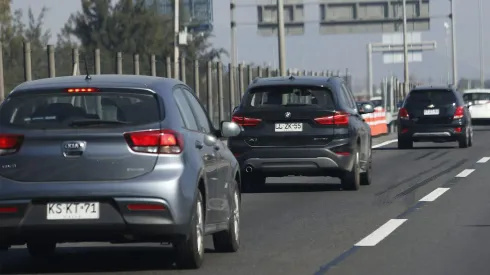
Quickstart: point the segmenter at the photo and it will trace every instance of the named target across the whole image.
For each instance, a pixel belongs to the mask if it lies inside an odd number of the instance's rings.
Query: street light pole
[[[446,57],[446,61],[447,79],[447,85],[449,85],[451,81],[450,72],[450,66],[451,60],[449,52],[449,34],[450,36],[449,23],[447,22],[444,23],[445,31],[445,43]]]
[[[456,43],[455,22],[455,1],[457,0],[449,0],[451,3],[451,16],[450,14],[451,20],[451,29],[452,49],[452,61],[453,81],[453,85],[457,87],[458,82],[457,61],[457,52]]]
[[[403,18],[403,41],[404,47],[403,45],[404,51],[404,90],[405,96],[409,91],[409,76],[408,55],[407,34],[407,19],[406,4],[406,0],[403,0],[402,6]]]
[[[286,50],[285,45],[285,36],[284,15],[284,0],[277,0],[277,12],[278,34],[278,45],[279,59],[279,63],[280,75],[282,76],[286,76],[286,58],[285,54]]]
[[[179,79],[179,54],[180,56],[179,49],[179,38],[180,26],[180,22],[179,13],[180,15],[179,6],[179,0],[174,0],[174,77],[175,79]]]
[[[480,86],[482,89],[485,88],[485,79],[484,50],[483,29],[483,5],[482,0],[478,0],[479,16],[479,46],[480,66]]]

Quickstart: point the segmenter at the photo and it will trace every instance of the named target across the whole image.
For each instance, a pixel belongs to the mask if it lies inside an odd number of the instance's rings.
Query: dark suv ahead
[[[240,164],[242,171],[242,185],[250,190],[262,187],[266,181],[266,177],[299,176],[323,176],[340,177],[343,189],[358,190],[360,185],[370,185],[371,153],[371,131],[360,114],[373,112],[373,106],[365,103],[359,111],[352,94],[340,77],[282,77],[256,79],[248,88],[240,104],[235,110],[232,120],[244,127],[240,135],[229,139],[228,145]]]
[[[408,149],[413,147],[413,142],[458,142],[460,148],[465,148],[472,146],[473,136],[473,132],[470,113],[465,106],[463,99],[459,92],[455,89],[451,87],[431,87],[418,87],[411,90],[399,111],[398,120],[399,125],[398,130],[398,148],[403,149]]]

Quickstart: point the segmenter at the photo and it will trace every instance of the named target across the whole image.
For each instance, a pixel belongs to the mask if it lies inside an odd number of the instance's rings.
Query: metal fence
[[[222,120],[229,118],[234,107],[239,104],[241,98],[248,85],[257,77],[273,77],[279,74],[278,69],[267,67],[239,64],[237,68],[231,68],[231,65],[220,62],[203,62],[199,60],[193,60],[183,57],[179,60],[179,76],[172,75],[174,63],[170,57],[161,57],[154,55],[129,54],[120,52],[107,52],[97,49],[86,51],[76,49],[59,49],[51,45],[41,49],[33,49],[27,41],[23,46],[22,52],[17,54],[16,62],[6,62],[2,65],[2,55],[0,51],[0,94],[2,101],[5,94],[19,84],[23,82],[42,78],[72,75],[78,71],[84,75],[87,68],[90,74],[136,74],[178,78],[193,88],[195,92],[206,107],[214,123],[217,124]],[[326,70],[319,72],[303,70],[288,70],[288,74],[293,75],[326,76],[336,75],[341,77],[341,70]],[[347,69],[343,75],[349,86],[351,83],[351,77]],[[9,64],[18,64],[13,68],[9,68]],[[230,70],[234,70],[233,77],[230,78]]]

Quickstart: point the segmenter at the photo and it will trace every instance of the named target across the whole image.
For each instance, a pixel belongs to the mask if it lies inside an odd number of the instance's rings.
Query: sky
[[[286,38],[286,51],[287,67],[317,71],[332,70],[350,71],[356,83],[366,83],[367,75],[367,63],[366,44],[372,42],[381,42],[383,34],[331,35],[325,36],[319,35],[317,24],[306,24],[306,33],[302,36],[290,36]],[[450,0],[431,0],[431,30],[422,33],[422,40],[426,41],[433,40],[437,41],[437,50],[423,52],[423,61],[410,63],[408,71],[423,82],[446,83],[449,64],[446,53],[446,31],[443,23],[448,20],[441,15],[449,15],[450,5]],[[277,65],[277,38],[271,37],[262,37],[257,34],[257,27],[253,23],[257,20],[256,9],[252,4],[257,0],[237,0],[237,26],[238,61],[259,64],[269,63]],[[456,29],[458,73],[460,77],[470,77],[478,80],[480,73],[478,39],[478,0],[456,0]],[[13,9],[22,9],[26,11],[30,7],[37,15],[43,6],[47,7],[46,28],[51,30],[54,42],[58,33],[70,15],[81,9],[80,0],[13,0]],[[217,47],[222,47],[230,51],[230,23],[229,0],[214,0],[214,33],[213,44]],[[394,74],[403,80],[403,64],[384,64],[380,54],[373,54],[374,82],[380,81],[382,77]],[[490,35],[484,30],[484,45],[484,61],[490,61]],[[314,20],[318,17],[318,13],[314,5],[305,5],[305,14]],[[490,26],[490,17],[485,16],[483,26]],[[483,9],[490,9],[490,1],[484,0]],[[487,78],[490,74],[490,69],[484,74]],[[228,63],[228,58],[223,60]]]

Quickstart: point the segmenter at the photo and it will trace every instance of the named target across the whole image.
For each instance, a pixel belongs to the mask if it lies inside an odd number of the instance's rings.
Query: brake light
[[[2,155],[6,155],[16,153],[20,148],[22,144],[24,139],[24,135],[10,134],[0,134],[0,156]]]
[[[164,211],[166,207],[160,204],[147,204],[143,203],[141,204],[128,204],[127,206],[128,210],[133,211]]]
[[[16,213],[18,212],[18,208],[16,207],[0,207],[0,214],[11,214]]]
[[[125,133],[124,135],[128,144],[133,151],[141,153],[162,154],[179,154],[183,151],[184,145],[182,136],[178,133],[172,130],[152,130],[148,131],[144,131]]]
[[[409,119],[409,115],[407,109],[405,108],[400,108],[398,115],[399,118],[402,119]]]
[[[314,121],[319,124],[324,125],[332,125],[345,126],[349,124],[349,114],[347,113],[337,111],[334,115],[321,117],[315,118]]]
[[[95,92],[98,90],[94,88],[69,88],[65,90],[69,93],[90,92]]]
[[[459,119],[463,118],[464,114],[464,108],[460,106],[458,107],[457,107],[454,113],[454,115],[453,119]]]
[[[233,116],[232,119],[232,121],[242,126],[255,126],[259,124],[262,120],[257,118],[253,118],[240,116]]]

